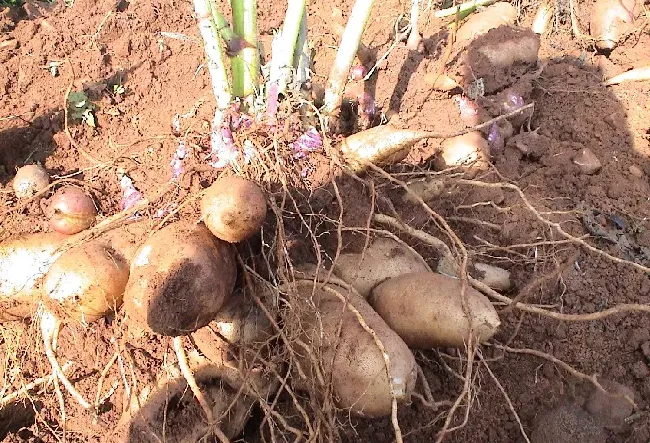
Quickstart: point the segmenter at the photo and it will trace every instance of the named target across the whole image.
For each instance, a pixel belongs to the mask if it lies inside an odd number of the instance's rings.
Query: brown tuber
[[[384,281],[407,273],[427,271],[427,267],[421,258],[393,239],[380,237],[373,241],[367,249],[360,254],[341,254],[334,264],[334,274],[352,286],[365,298],[369,296],[373,288]]]
[[[303,302],[292,308],[301,313],[300,324],[296,325],[300,330],[302,340],[309,344],[320,361],[319,365],[325,378],[332,386],[338,406],[351,412],[369,417],[390,416],[394,397],[399,404],[408,401],[416,383],[416,363],[412,353],[404,342],[382,319],[360,295],[335,284],[316,285],[310,280],[299,280],[294,284]],[[311,380],[316,380],[316,369],[311,365],[312,361],[306,354],[299,358],[302,368],[312,368]],[[363,324],[373,331],[374,336],[361,325]],[[390,366],[390,373],[386,367],[386,359]],[[374,338],[381,342],[382,350]],[[343,302],[340,297],[348,301]],[[360,319],[354,311],[359,313]]]
[[[212,236],[206,227],[202,225],[194,226],[180,222],[169,225],[150,236],[139,249],[131,264],[129,281],[124,294],[125,309],[131,318],[156,333],[169,336],[187,335],[211,322],[233,291],[236,277],[236,270],[234,252],[231,245]]]
[[[607,51],[614,49],[618,44],[623,35],[632,30],[635,16],[637,9],[637,0],[597,0],[593,8],[590,19],[590,31],[591,35],[596,41],[595,45],[598,50]]]
[[[433,272],[422,272],[403,275],[380,284],[373,290],[370,301],[374,309],[399,336],[412,348],[427,349],[438,347],[465,347],[470,337],[470,322],[464,311],[461,295],[461,280]],[[497,313],[486,296],[467,285],[464,292],[472,320],[473,337],[479,343],[483,343],[492,337],[501,323]]]
[[[127,262],[118,253],[96,241],[73,248],[62,254],[50,268],[44,281],[44,288],[50,302],[54,301],[57,305],[51,309],[61,318],[72,318],[86,324],[93,322],[103,317],[110,311],[115,311],[121,306],[123,293],[129,277],[129,268]]]
[[[456,34],[456,42],[459,44],[465,44],[477,37],[486,33],[490,30],[503,25],[513,25],[517,17],[517,9],[511,4],[507,2],[498,2],[489,6],[482,11],[471,15],[464,24],[460,26]]]
[[[265,196],[261,188],[252,181],[237,177],[227,177],[216,181],[206,190],[201,202],[201,210],[202,218],[206,226],[214,235],[222,240],[232,243],[240,242],[252,236],[260,230],[266,216],[267,208]]]

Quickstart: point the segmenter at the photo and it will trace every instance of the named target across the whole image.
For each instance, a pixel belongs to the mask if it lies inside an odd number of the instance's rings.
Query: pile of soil
[[[190,3],[173,0],[94,1],[77,0],[70,6],[28,1],[22,11],[6,8],[1,11],[0,78],[0,181],[6,209],[17,205],[9,184],[17,166],[40,162],[57,178],[70,177],[90,183],[102,218],[118,212],[122,192],[116,171],[126,171],[143,195],[152,195],[170,180],[172,159],[182,132],[191,149],[185,166],[198,168],[164,203],[176,202],[210,184],[219,173],[205,164],[214,101],[202,45]],[[479,177],[482,181],[516,183],[534,207],[565,230],[613,256],[650,267],[650,117],[650,81],[604,88],[602,76],[650,63],[650,34],[638,32],[606,57],[590,52],[586,43],[573,38],[565,25],[542,37],[540,58],[545,65],[526,98],[536,103],[525,153],[515,142],[493,159],[495,168]],[[513,275],[512,297],[528,286],[525,301],[567,314],[597,312],[622,303],[650,304],[650,274],[575,246],[538,220],[515,191],[454,184],[428,204],[448,221],[474,258],[508,269]],[[610,426],[600,418],[593,435],[607,434],[607,442],[650,442],[647,409],[650,393],[650,317],[635,312],[588,322],[560,321],[501,307],[502,327],[495,339],[515,349],[528,348],[548,353],[588,375],[629,387],[639,409]],[[560,365],[536,356],[484,347],[482,356],[495,378],[479,362],[468,422],[445,439],[451,442],[520,442],[537,427],[588,420],[591,427],[593,385],[566,372]],[[380,111],[397,113],[408,128],[450,133],[464,128],[453,96],[432,91],[424,81],[425,74],[437,70],[444,48],[438,20],[423,20],[424,50],[411,52],[400,43],[383,59],[369,84]],[[131,337],[119,314],[89,326],[66,325],[58,342],[59,359],[74,362],[69,375],[85,398],[97,398],[97,379],[117,350],[116,342],[128,347],[138,386],[154,382],[174,353],[168,338],[143,333]],[[0,393],[7,394],[51,371],[31,323],[14,322],[0,325]],[[61,431],[59,405],[51,390],[31,402],[16,403],[0,412],[0,437],[8,441],[54,442]],[[118,422],[124,407],[121,369],[115,364],[106,374],[103,393],[115,385],[115,391],[96,416],[67,402],[67,442],[96,442]],[[313,83],[325,83],[339,40],[332,18],[335,7],[348,17],[350,2],[336,1],[310,4],[308,22],[315,53]],[[337,219],[340,213],[333,193],[314,188],[330,180],[329,162],[322,160],[305,167],[297,163],[291,182],[296,193],[312,197],[310,209]],[[410,5],[391,0],[377,6],[363,41],[378,60],[392,47],[394,22]],[[444,417],[416,403],[398,411],[405,442],[435,441]],[[339,178],[343,223],[350,227],[365,227],[374,201],[372,193],[356,182]],[[454,400],[462,388],[460,381],[451,377],[435,351],[417,354],[436,400]],[[389,419],[368,420],[344,415],[342,433],[346,441],[392,442],[395,436]],[[37,203],[2,219],[0,239],[49,229]],[[96,104],[96,128],[71,120],[67,137],[63,105],[67,90],[82,91]],[[387,189],[396,212],[413,227],[436,230],[426,212],[403,201],[400,189]],[[258,2],[261,40],[267,43],[284,18],[284,2]],[[425,171],[442,140],[432,139],[417,144],[397,171]],[[307,234],[288,220],[285,246],[294,261],[314,261]],[[571,159],[583,149],[590,149],[603,165],[596,174],[585,174]],[[439,257],[429,246],[404,238],[433,265]],[[333,255],[337,247],[335,235],[322,235],[322,247]],[[535,7],[523,5],[521,24],[530,24]],[[243,436],[244,442],[260,439],[254,425]],[[344,246],[351,250],[364,244],[352,234]],[[151,212],[152,227],[160,222],[162,205]],[[546,413],[569,403],[573,409],[554,415]],[[590,5],[578,4],[581,16]],[[507,79],[516,88],[517,75]],[[462,412],[453,422],[462,425]]]

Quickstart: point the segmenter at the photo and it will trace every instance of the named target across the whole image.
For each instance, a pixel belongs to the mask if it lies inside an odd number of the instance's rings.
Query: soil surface
[[[603,87],[602,78],[650,63],[650,35],[642,25],[608,56],[596,54],[587,42],[572,37],[567,14],[554,29],[541,37],[540,66],[520,67],[496,77],[483,103],[492,116],[510,89],[535,106],[530,121],[513,121],[517,135],[493,153],[489,169],[465,172],[464,177],[508,186],[485,186],[451,177],[428,203],[445,220],[467,247],[469,258],[510,270],[514,287],[505,295],[563,314],[596,313],[623,303],[650,305],[650,243],[650,81]],[[100,220],[120,212],[120,174],[126,173],[144,196],[156,196],[164,186],[168,190],[145,215],[148,229],[179,217],[199,220],[197,194],[219,175],[206,163],[214,101],[202,44],[190,2],[174,0],[77,0],[70,6],[29,1],[22,9],[0,9],[0,189],[3,199],[0,241],[24,233],[49,231],[48,223],[37,200],[19,208],[10,183],[17,167],[40,162],[55,179],[81,180],[96,202]],[[593,321],[563,321],[497,305],[502,324],[495,340],[511,350],[484,345],[477,362],[470,403],[462,402],[445,442],[524,442],[569,441],[650,442],[650,317],[642,313],[617,314]],[[0,439],[10,442],[56,442],[65,436],[68,442],[119,441],[112,434],[127,406],[124,380],[137,390],[158,380],[175,359],[171,339],[128,327],[122,311],[87,326],[66,323],[56,344],[59,361],[82,396],[100,405],[95,414],[66,398],[64,429],[59,402],[50,383],[29,397],[0,409]],[[264,248],[284,249],[295,263],[317,262],[311,240],[296,213],[321,215],[315,226],[325,262],[335,256],[338,247],[357,252],[365,245],[365,235],[347,232],[340,243],[334,222],[340,217],[345,227],[365,229],[372,211],[395,214],[410,225],[448,240],[427,212],[405,199],[401,187],[377,178],[377,193],[353,180],[339,177],[333,187],[330,159],[321,151],[303,159],[288,158],[284,162],[294,173],[281,182],[270,168],[247,172],[264,182],[270,193],[286,187],[301,198],[272,209],[286,218],[283,244],[253,240],[238,247],[241,255],[259,266]],[[405,127],[449,134],[464,128],[455,94],[432,91],[425,80],[426,74],[440,71],[447,33],[429,11],[421,18],[423,43],[418,51],[408,50],[404,42],[393,44],[395,23],[400,14],[408,15],[410,2],[387,0],[376,5],[363,41],[378,67],[362,88],[373,95],[378,114],[395,115]],[[0,398],[51,372],[35,321],[0,324]],[[314,54],[313,95],[327,79],[351,1],[309,2],[308,23]],[[463,384],[449,372],[465,370],[454,352],[416,352],[436,401],[455,401]],[[446,416],[415,401],[399,409],[399,421],[405,442],[435,441]],[[342,412],[339,430],[344,441],[393,442],[391,419],[352,418]],[[432,175],[432,157],[440,150],[441,138],[418,142],[403,163],[392,168],[393,175],[414,182]],[[267,54],[273,32],[281,26],[286,5],[282,2],[258,2],[259,31]],[[94,105],[95,127],[71,118],[66,125],[64,103],[68,91],[82,91]],[[591,382],[568,372],[561,362],[601,381],[607,390],[628,396],[637,405],[598,393]],[[260,153],[274,145],[254,128],[234,135],[239,144],[247,137]],[[396,232],[434,267],[440,258],[432,247]],[[170,186],[179,140],[186,144],[185,174]],[[600,161],[601,168],[588,172],[573,160],[587,149]],[[258,417],[251,420],[240,441],[261,441]],[[529,27],[537,6],[522,2],[518,24]],[[539,218],[546,218],[592,248],[576,246]],[[585,30],[591,2],[577,2],[578,22]],[[359,123],[344,118],[343,133],[355,131]],[[361,85],[352,82],[347,96],[355,97]],[[528,348],[556,357],[555,361],[527,352]],[[288,122],[286,140],[294,138],[293,123]],[[274,221],[268,220],[264,233],[274,232]],[[485,37],[488,43],[503,38],[497,33]],[[571,433],[587,422],[580,438]],[[557,427],[553,436],[538,427]],[[260,274],[268,278],[269,271],[257,266]],[[177,411],[178,424],[182,426],[183,411]],[[511,186],[522,189],[526,202]]]

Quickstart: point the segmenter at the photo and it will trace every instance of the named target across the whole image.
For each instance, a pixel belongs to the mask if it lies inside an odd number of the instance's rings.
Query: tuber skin
[[[18,169],[13,181],[13,188],[17,197],[21,199],[31,197],[46,188],[50,183],[50,177],[46,170],[41,165],[27,165]]]
[[[20,319],[32,316],[35,312],[39,302],[44,293],[41,282],[57,257],[57,250],[69,236],[55,232],[53,233],[38,233],[19,236],[4,242],[0,246],[0,322]]]
[[[267,211],[266,199],[264,193],[260,187],[252,181],[237,177],[229,177],[218,180],[207,189],[201,201],[201,209],[202,219],[207,227],[214,235],[222,240],[232,243],[236,243],[249,238],[258,233],[265,219]]]
[[[497,2],[480,12],[472,14],[462,26],[460,26],[456,34],[456,41],[459,46],[470,42],[475,38],[486,33],[490,30],[503,25],[513,25],[517,16],[517,9],[511,4],[507,2]]]
[[[324,377],[331,382],[338,406],[356,414],[368,417],[390,416],[394,396],[399,403],[408,401],[414,389],[417,375],[414,356],[402,339],[392,330],[358,293],[349,291],[340,286],[333,284],[315,286],[312,280],[298,280],[295,287],[306,304],[294,307],[303,314],[300,323],[302,338],[319,358]],[[351,307],[359,312],[364,322],[381,342],[386,352],[385,356],[370,333],[365,329]],[[308,356],[300,356],[301,366],[315,371]],[[390,361],[390,382],[388,378],[385,357]],[[343,295],[350,305],[344,304],[336,294]]]
[[[51,267],[44,281],[44,288],[49,301],[55,304],[54,311],[60,313],[59,318],[71,318],[84,324],[88,324],[95,321],[121,306],[123,293],[129,277],[129,268],[126,260],[115,251],[103,245],[98,240],[74,248],[61,255]]]
[[[65,234],[74,234],[82,231],[88,228],[94,223],[97,213],[93,199],[80,188],[72,186],[64,186],[55,193],[50,200],[45,214],[50,217],[49,225],[52,230],[58,232]]]
[[[426,271],[428,269],[425,263],[417,256],[393,239],[380,237],[373,241],[371,245],[361,254],[341,254],[334,264],[334,274],[352,286],[365,298],[369,296],[373,288],[384,281],[406,273]]]
[[[622,36],[632,29],[634,21],[637,1],[633,0],[597,0],[593,8],[590,20],[590,32],[592,37],[596,39],[595,45],[598,50],[603,51],[609,51],[614,49],[618,44]]]
[[[214,237],[203,224],[193,225],[189,223],[179,222],[169,225],[154,233],[142,244],[131,263],[129,280],[124,293],[124,303],[127,314],[137,325],[155,333],[168,336],[187,335],[207,325],[213,320],[233,291],[237,273],[233,248],[230,244]]]
[[[374,309],[399,336],[412,348],[429,349],[436,347],[465,347],[470,337],[469,321],[462,306],[461,291],[461,281],[455,278],[433,272],[406,274],[384,282],[373,290],[370,301]],[[500,324],[498,314],[486,296],[466,285],[465,294],[471,317],[473,337],[479,343],[484,343],[495,334]]]

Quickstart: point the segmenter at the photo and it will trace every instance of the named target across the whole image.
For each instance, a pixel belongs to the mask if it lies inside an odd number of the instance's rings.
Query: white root
[[[46,355],[50,363],[55,379],[60,381],[72,397],[85,409],[90,409],[91,406],[75,388],[66,376],[63,371],[57,360],[53,345],[57,338],[61,327],[61,322],[53,313],[46,309],[43,309],[40,321],[43,342]]]
[[[181,372],[191,390],[198,401],[206,416],[207,421],[211,426],[214,422],[214,418],[212,408],[201,391],[198,385],[190,367],[189,366],[186,353],[183,347],[183,343],[182,336],[178,336],[173,338],[173,345]]]
[[[629,82],[643,81],[650,80],[650,66],[644,66],[627,71],[617,75],[605,81],[603,85],[608,86]]]

